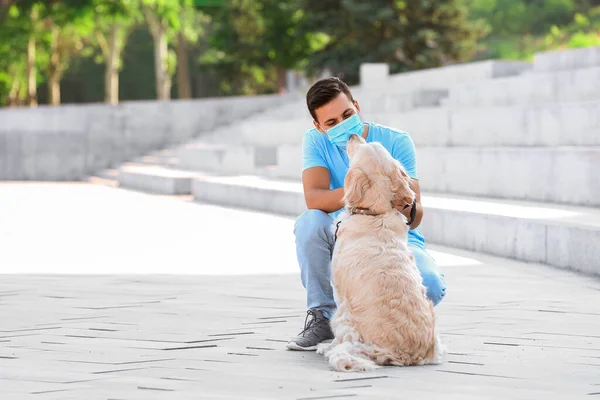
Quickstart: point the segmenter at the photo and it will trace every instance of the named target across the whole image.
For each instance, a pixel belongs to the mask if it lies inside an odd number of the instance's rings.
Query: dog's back
[[[354,351],[348,351],[352,346],[346,345],[332,351],[329,355],[330,362],[344,365],[344,352],[349,358],[362,354],[379,365],[414,365],[426,363],[436,358],[436,341],[433,305],[427,298],[420,274],[405,241],[401,239],[393,229],[386,229],[385,224],[398,225],[391,219],[400,217],[392,215],[384,217],[389,221],[382,221],[380,225],[374,224],[372,230],[364,227],[364,217],[346,222],[344,236],[338,243],[332,266],[333,276],[339,300],[338,312],[332,324],[336,337],[351,327],[356,330],[354,341]],[[356,365],[360,371],[364,366]]]

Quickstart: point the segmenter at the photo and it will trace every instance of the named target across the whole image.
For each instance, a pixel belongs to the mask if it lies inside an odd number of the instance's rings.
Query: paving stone
[[[17,223],[29,225],[30,244],[49,250],[67,240],[73,246],[83,245],[78,212],[61,212],[63,235],[47,235],[45,230],[56,214],[44,214],[33,208],[31,217],[18,212],[16,206],[0,208],[0,238],[9,250],[0,254],[3,275],[0,284],[0,336],[6,336],[0,347],[0,391],[8,400],[36,397],[51,399],[311,399],[416,397],[422,399],[535,399],[594,398],[587,395],[600,391],[597,371],[600,366],[600,279],[567,271],[440,247],[431,248],[448,283],[448,294],[437,310],[438,332],[449,351],[441,365],[409,368],[384,368],[367,373],[342,373],[333,371],[317,353],[284,351],[286,339],[302,330],[305,314],[305,296],[295,263],[291,219],[190,203],[118,190],[119,201],[108,196],[113,212],[91,220],[98,234],[84,237],[118,249],[118,257],[101,256],[95,263],[73,258],[62,264],[67,252],[36,254],[10,252],[21,237]],[[147,225],[134,209],[145,202],[170,217],[162,220],[158,211],[153,240],[164,247],[164,254],[180,254],[169,263],[156,262],[148,244]],[[66,190],[45,186],[46,190],[85,199],[73,186]],[[180,245],[184,235],[193,235],[192,248],[184,251]],[[49,194],[36,204],[29,199],[29,206],[45,208],[43,201],[57,204]],[[187,260],[188,264],[179,270],[174,263]],[[118,240],[128,240],[128,246],[118,247]],[[120,220],[120,229],[108,229]],[[214,244],[215,249],[205,249],[205,243]],[[93,190],[100,198],[107,193]],[[111,219],[102,226],[102,217]],[[118,273],[120,267],[129,274]]]

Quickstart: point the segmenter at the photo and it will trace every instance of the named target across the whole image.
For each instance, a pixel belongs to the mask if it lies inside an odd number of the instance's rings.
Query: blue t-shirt
[[[315,167],[326,167],[330,173],[330,190],[343,187],[345,177],[349,168],[349,161],[346,151],[331,143],[326,135],[313,128],[305,133],[303,140],[303,170]],[[389,151],[393,158],[399,161],[405,169],[408,176],[414,179],[418,179],[416,164],[415,148],[412,139],[408,133],[370,122],[365,122],[369,127],[366,142],[379,142]],[[410,243],[423,247],[425,243],[423,235],[417,228],[409,231],[408,239]],[[330,214],[334,219],[342,210]]]

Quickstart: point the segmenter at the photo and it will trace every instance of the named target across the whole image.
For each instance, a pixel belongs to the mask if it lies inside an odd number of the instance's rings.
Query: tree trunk
[[[118,24],[112,24],[108,44],[107,54],[105,54],[105,102],[111,104],[118,104],[119,100],[119,64],[121,49],[121,45],[119,39],[119,32],[120,28]]]
[[[286,76],[287,72],[285,68],[278,65],[277,70],[277,89],[279,94],[283,94],[287,92],[286,83]]]
[[[27,62],[27,68],[26,72],[27,76],[27,102],[30,107],[37,107],[37,100],[36,59],[36,43],[35,38],[31,36],[28,43]]]
[[[162,100],[170,100],[171,80],[168,71],[168,47],[166,33],[166,26],[156,17],[151,9],[144,7],[144,12],[147,20],[150,26],[150,30],[152,34],[154,43],[154,57],[157,99]]]
[[[59,50],[59,30],[56,26],[52,28],[51,46],[51,53],[48,78],[48,83],[49,105],[60,105],[60,92],[61,64],[60,66],[61,58]]]
[[[4,20],[8,15],[9,9],[12,4],[17,0],[0,0],[0,26]]]
[[[48,78],[48,82],[49,104],[52,105],[60,105],[61,100],[60,85],[60,74],[57,72],[53,72]]]
[[[188,60],[188,49],[187,42],[182,32],[178,32],[176,47],[177,59],[177,73],[178,95],[179,99],[190,99],[192,96],[192,92]]]
[[[19,99],[20,89],[21,87],[19,79],[14,78],[12,83],[8,98],[8,105],[9,107],[13,107],[21,105],[20,98]]]
[[[161,100],[170,100],[171,83],[171,79],[168,72],[168,50],[167,39],[165,30],[161,28],[157,38],[155,41],[155,67],[157,71],[157,98]]]
[[[37,86],[36,55],[36,40],[33,32],[31,33],[29,38],[27,52],[27,66],[26,70],[27,80],[27,104],[31,107],[37,107]],[[38,14],[35,6],[31,12],[31,23],[35,30],[35,28],[38,22]]]

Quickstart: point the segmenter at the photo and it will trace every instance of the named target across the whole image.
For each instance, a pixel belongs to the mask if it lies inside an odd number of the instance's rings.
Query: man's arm
[[[343,188],[330,190],[330,174],[328,169],[324,167],[313,167],[305,170],[302,175],[303,184],[306,204],[308,209],[317,209],[329,213],[334,212],[344,207],[342,200],[344,193]]]

